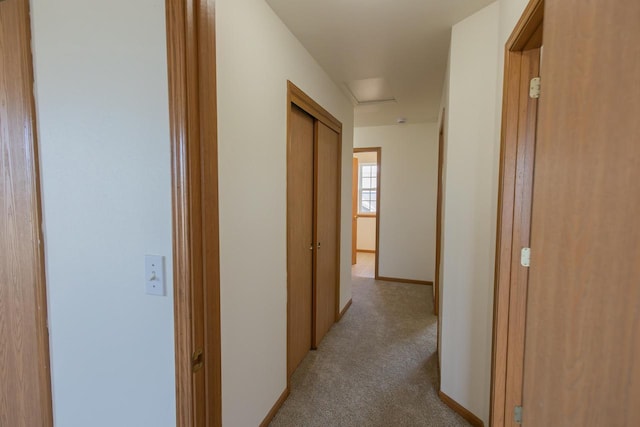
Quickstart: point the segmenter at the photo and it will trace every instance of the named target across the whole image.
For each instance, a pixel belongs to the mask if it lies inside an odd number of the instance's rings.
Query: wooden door
[[[287,248],[289,284],[288,301],[288,376],[292,374],[311,348],[312,342],[312,308],[313,254],[314,180],[314,119],[292,103],[290,119],[290,137],[288,149],[287,198],[287,213],[288,221]]]
[[[640,84],[640,2],[634,0],[608,1],[565,0],[545,3],[544,52],[534,184],[524,372],[523,400],[523,426],[633,426],[640,420],[640,255]]]
[[[339,134],[321,122],[316,121],[316,153],[315,157],[316,167],[316,240],[317,244],[315,270],[314,295],[315,299],[314,347],[317,346],[336,320],[336,287],[338,271],[338,228],[339,214],[338,210],[339,202],[339,151],[340,145]]]
[[[510,321],[507,333],[507,349],[505,391],[505,408],[510,412],[516,406],[522,405],[523,366],[525,339],[524,332],[525,326],[529,268],[521,265],[521,249],[530,246],[532,199],[538,105],[538,99],[529,96],[530,79],[539,76],[540,55],[541,49],[537,48],[521,52],[520,57],[520,84],[518,132],[515,161],[513,212],[512,247],[510,272],[511,278],[511,291],[509,301],[509,317]],[[505,426],[517,426],[513,417],[505,414]]]
[[[0,188],[0,418],[1,426],[49,426],[53,425],[50,380],[45,281],[37,149],[35,129],[35,110],[33,96],[33,78],[29,13],[29,1],[7,0],[0,2],[0,166],[1,173]]]
[[[358,208],[358,196],[359,194],[358,189],[359,165],[358,158],[354,157],[352,163],[353,167],[352,172],[352,265],[355,265],[357,262],[357,242]]]

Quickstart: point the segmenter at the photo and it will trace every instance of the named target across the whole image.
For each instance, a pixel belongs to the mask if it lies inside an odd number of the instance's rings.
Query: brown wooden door
[[[544,51],[534,185],[524,371],[523,412],[525,426],[634,426],[640,419],[640,211],[640,29],[640,2],[634,0],[608,1],[565,0],[545,3]]]
[[[312,342],[312,292],[313,270],[312,260],[314,200],[314,119],[295,105],[291,105],[291,122],[288,160],[288,229],[287,248],[289,283],[288,296],[288,375],[290,376],[311,348]]]
[[[0,203],[0,426],[52,426],[51,396],[44,268],[41,228],[40,200],[33,92],[33,76],[30,43],[29,1],[18,0],[0,1]]]
[[[320,122],[316,120],[316,239],[317,245],[314,290],[315,303],[314,348],[317,346],[334,323],[336,319],[336,286],[338,270],[338,231],[337,227],[339,216],[338,208],[339,186],[339,134]]]
[[[512,239],[511,274],[512,287],[509,302],[509,316],[510,322],[507,334],[507,349],[509,356],[506,361],[505,406],[510,413],[515,406],[522,405],[523,366],[525,339],[524,335],[529,269],[521,265],[521,249],[530,246],[532,199],[538,104],[538,99],[529,96],[529,88],[531,79],[539,76],[540,55],[541,49],[537,48],[522,52],[520,66],[520,84],[518,132],[518,140],[516,150],[516,165],[513,213],[514,218]],[[518,427],[516,422],[511,414],[505,414],[505,426]]]
[[[354,157],[352,163],[353,167],[352,172],[352,265],[355,265],[357,262],[357,242],[358,208],[358,187],[359,165],[358,158]]]

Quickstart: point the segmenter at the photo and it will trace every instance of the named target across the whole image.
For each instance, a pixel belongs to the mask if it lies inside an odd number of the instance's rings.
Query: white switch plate
[[[165,296],[164,264],[164,257],[155,255],[145,255],[145,286],[146,294],[152,295]]]

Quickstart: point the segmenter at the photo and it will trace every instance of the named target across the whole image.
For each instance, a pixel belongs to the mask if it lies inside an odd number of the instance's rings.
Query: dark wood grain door
[[[336,287],[339,264],[337,256],[338,252],[339,196],[339,134],[317,120],[316,125],[316,153],[315,157],[316,165],[316,266],[314,288],[315,305],[314,348],[318,345],[336,320]]]
[[[33,78],[29,13],[29,1],[7,0],[0,2],[0,247],[0,426],[52,426],[51,396],[44,268],[41,226],[40,199],[33,91]]]
[[[523,399],[523,426],[636,426],[640,419],[640,86],[640,3],[636,0],[546,1],[544,23],[544,53],[535,164],[525,351]]]
[[[288,225],[287,248],[289,284],[288,295],[288,377],[292,374],[311,348],[312,342],[312,309],[313,255],[314,169],[314,119],[295,105],[291,105],[290,139],[288,149],[287,197]]]

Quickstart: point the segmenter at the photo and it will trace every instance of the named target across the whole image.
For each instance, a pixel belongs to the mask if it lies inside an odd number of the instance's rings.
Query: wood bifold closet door
[[[29,9],[29,1],[8,0],[0,2],[0,168],[2,176],[0,182],[0,316],[0,426],[51,426],[52,421],[45,283],[44,275],[37,146],[36,142]]]
[[[310,349],[317,347],[336,319],[336,297],[338,236],[339,134],[295,105],[291,103],[289,152],[288,157],[288,246],[287,250],[289,282],[288,297],[288,377],[292,374]]]
[[[312,117],[294,105],[291,105],[291,130],[289,150],[288,181],[288,262],[289,285],[288,296],[288,311],[289,347],[288,356],[289,376],[294,371],[310,349],[312,344],[312,326],[313,249],[314,177],[314,121]]]

